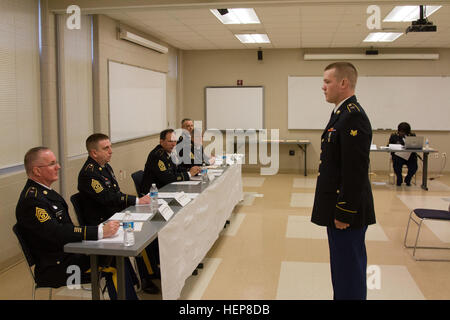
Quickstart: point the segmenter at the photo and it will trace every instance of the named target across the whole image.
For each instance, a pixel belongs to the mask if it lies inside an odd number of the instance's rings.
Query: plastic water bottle
[[[424,148],[425,150],[429,150],[429,141],[427,137],[425,140],[425,144]]]
[[[226,156],[225,153],[222,157],[222,165],[220,166],[225,167],[226,167],[227,163],[226,162]]]
[[[131,246],[135,244],[134,227],[134,223],[131,216],[130,211],[126,211],[123,220],[124,241],[124,246]]]
[[[157,213],[159,207],[158,200],[158,190],[155,183],[153,183],[150,190],[151,205],[151,209],[152,213]]]
[[[203,163],[201,168],[202,182],[202,183],[206,183],[208,181],[207,170],[205,163]]]

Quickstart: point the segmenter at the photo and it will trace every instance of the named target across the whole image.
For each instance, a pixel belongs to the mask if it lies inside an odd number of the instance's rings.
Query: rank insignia
[[[36,208],[36,216],[38,220],[38,221],[42,223],[48,220],[50,220],[50,217],[46,211],[47,210],[37,207]]]
[[[27,191],[25,195],[25,199],[28,195],[34,195],[36,198],[37,194],[37,189],[34,187],[30,187]]]
[[[91,185],[93,189],[96,193],[99,193],[103,191],[103,188],[99,182],[100,181],[98,181],[94,179],[92,179]]]
[[[356,136],[357,134],[357,130],[350,130],[350,135],[352,136]]]
[[[158,162],[158,166],[161,172],[162,171],[166,171],[166,169],[165,165],[163,161],[159,160]]]

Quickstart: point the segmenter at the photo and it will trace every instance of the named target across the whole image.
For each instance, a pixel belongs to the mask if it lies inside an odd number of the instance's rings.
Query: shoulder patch
[[[94,179],[92,179],[91,184],[91,185],[93,189],[96,193],[99,193],[103,191],[103,188],[99,181],[98,181]]]
[[[161,172],[162,171],[166,171],[166,169],[165,165],[163,161],[159,160],[158,162],[158,166]]]
[[[46,210],[38,207],[36,207],[36,216],[39,222],[43,223],[44,222],[51,219]]]
[[[361,111],[359,107],[354,103],[351,103],[347,105],[347,108],[349,112],[359,112]]]
[[[37,197],[37,188],[33,186],[31,187],[29,187],[25,194],[25,198],[30,197]]]

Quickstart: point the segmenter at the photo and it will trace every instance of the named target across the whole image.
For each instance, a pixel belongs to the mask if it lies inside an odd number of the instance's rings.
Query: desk
[[[422,182],[422,186],[421,184],[422,189],[427,190],[428,190],[427,185],[427,181],[428,161],[428,157],[429,153],[435,153],[439,151],[431,148],[426,150],[424,149],[410,149],[404,150],[406,149],[399,150],[395,149],[385,148],[376,147],[376,149],[371,148],[370,151],[373,152],[390,152],[388,153],[403,151],[408,152],[423,153],[423,165]]]
[[[135,246],[125,247],[119,243],[80,242],[67,244],[63,247],[65,252],[86,254],[91,255],[92,299],[99,299],[98,276],[97,269],[98,255],[108,255],[116,257],[118,273],[118,299],[125,299],[124,262],[124,257],[131,256],[136,256],[157,237],[159,245],[162,291],[163,299],[174,299],[178,298],[186,280],[192,273],[203,259],[218,237],[236,204],[243,199],[241,164],[235,164],[226,168],[222,175],[207,183],[195,185],[180,185],[168,184],[158,191],[163,192],[174,192],[183,191],[187,193],[198,193],[200,194],[183,208],[174,200],[166,199],[174,213],[169,221],[165,221],[159,213],[150,220],[144,223],[141,232],[135,232]],[[146,210],[143,206],[132,206],[126,209],[132,212],[142,212]]]
[[[280,144],[285,144],[287,145],[292,144],[296,145],[303,151],[304,155],[304,176],[307,176],[307,146],[311,143],[309,140],[305,139],[284,139],[282,140],[263,140],[263,142],[270,143],[274,143],[278,142]]]

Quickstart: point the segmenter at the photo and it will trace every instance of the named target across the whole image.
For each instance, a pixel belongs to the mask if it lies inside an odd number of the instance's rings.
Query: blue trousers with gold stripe
[[[330,253],[330,263],[334,297],[335,300],[365,300],[367,296],[366,270],[367,266],[367,257],[365,243],[365,234],[368,226],[353,229],[349,228],[342,230],[337,229],[334,227],[327,227],[328,238]]]

